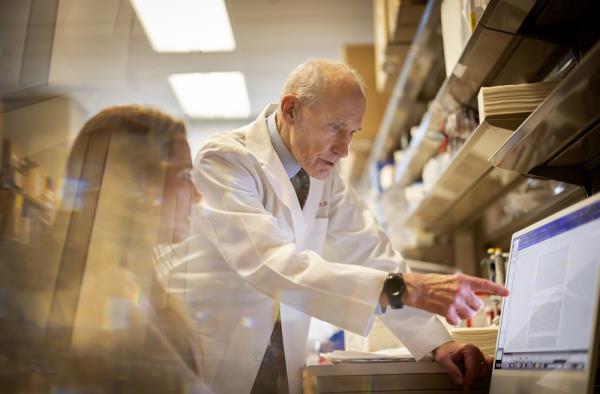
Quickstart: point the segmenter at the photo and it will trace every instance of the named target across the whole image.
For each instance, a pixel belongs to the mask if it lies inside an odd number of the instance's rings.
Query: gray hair
[[[311,59],[296,67],[289,75],[284,85],[282,92],[282,96],[289,94],[297,96],[300,101],[309,106],[316,104],[328,87],[328,83],[334,78],[341,79],[345,78],[357,84],[365,96],[366,85],[361,75],[352,67],[344,63],[328,59]]]

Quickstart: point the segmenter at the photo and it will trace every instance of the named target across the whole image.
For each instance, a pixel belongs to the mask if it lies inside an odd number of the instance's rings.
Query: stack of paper
[[[350,362],[387,362],[410,361],[415,361],[414,356],[404,347],[397,347],[399,348],[385,349],[375,352],[344,351],[336,350],[330,353],[322,353],[321,357],[333,363]]]
[[[371,352],[383,349],[388,349],[403,346],[401,342],[376,315],[368,335],[364,337],[346,330],[344,333],[345,339],[345,350],[364,352]]]
[[[535,110],[538,106],[548,95],[558,83],[558,81],[552,81],[548,82],[544,82],[525,84],[496,86],[492,87],[482,87],[478,95],[479,118],[481,123],[488,117],[527,115]]]
[[[470,343],[480,348],[483,353],[493,357],[495,353],[495,349],[498,329],[498,327],[479,327],[475,328],[454,328],[450,330],[450,332],[454,340],[458,342]]]

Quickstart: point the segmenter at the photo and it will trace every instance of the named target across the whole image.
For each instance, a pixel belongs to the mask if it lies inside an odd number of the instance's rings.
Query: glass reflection
[[[200,374],[202,352],[197,342],[194,325],[186,315],[179,301],[168,295],[155,273],[154,264],[161,249],[183,240],[188,234],[190,205],[201,198],[190,181],[191,156],[183,123],[157,110],[138,106],[121,106],[103,110],[87,122],[78,134],[68,155],[60,202],[52,178],[43,178],[38,190],[26,185],[36,176],[16,154],[6,156],[12,142],[5,139],[3,152],[2,225],[0,276],[0,339],[1,387],[9,392],[205,392]]]

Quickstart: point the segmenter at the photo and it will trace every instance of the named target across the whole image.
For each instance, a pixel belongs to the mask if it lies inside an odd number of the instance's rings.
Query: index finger
[[[508,296],[509,290],[505,287],[501,285],[486,279],[473,277],[469,277],[469,283],[472,290],[477,292],[496,295],[503,296]]]

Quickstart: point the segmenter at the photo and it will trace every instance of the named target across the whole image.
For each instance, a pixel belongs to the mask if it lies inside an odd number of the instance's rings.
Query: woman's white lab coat
[[[218,135],[203,147],[196,158],[192,175],[194,183],[203,196],[203,202],[193,208],[191,238],[163,255],[161,270],[171,292],[181,294],[197,323],[202,346],[204,375],[215,393],[249,393],[268,343],[278,310],[281,314],[288,380],[291,393],[299,393],[308,332],[311,316],[363,335],[369,331],[387,272],[405,270],[406,266],[400,255],[393,251],[386,237],[368,210],[339,175],[337,168],[324,182],[311,177],[309,195],[302,211],[284,168],[271,144],[265,118],[276,109],[272,104],[252,123],[238,130]],[[380,317],[418,359],[451,338],[440,321],[430,314],[407,307],[401,310],[390,310]]]

